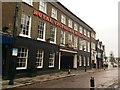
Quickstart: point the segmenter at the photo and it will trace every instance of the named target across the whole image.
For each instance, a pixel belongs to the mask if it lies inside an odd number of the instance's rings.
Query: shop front
[[[68,49],[62,48],[60,50],[59,56],[61,57],[59,58],[60,62],[59,60],[60,64],[59,62],[60,65],[59,69],[63,70],[71,68],[72,69],[77,69],[77,51],[72,49]]]
[[[12,57],[11,58],[12,50],[12,44],[13,40],[12,37],[5,35],[1,35],[0,37],[0,41],[3,41],[1,42],[2,48],[1,52],[2,50],[2,77],[3,79],[7,79],[8,78],[9,70],[9,64]]]

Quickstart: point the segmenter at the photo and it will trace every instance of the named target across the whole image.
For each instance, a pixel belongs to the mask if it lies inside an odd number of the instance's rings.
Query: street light
[[[10,62],[10,78],[8,79],[10,79],[8,84],[11,85],[15,84],[14,83],[14,80],[16,72],[16,65],[17,55],[14,56],[13,54],[12,59]],[[18,3],[16,1],[15,10],[14,19],[13,32],[13,39],[12,50],[12,54],[15,49],[17,52],[17,48],[15,48],[16,36],[17,29],[16,26],[17,22],[16,24],[18,13]]]

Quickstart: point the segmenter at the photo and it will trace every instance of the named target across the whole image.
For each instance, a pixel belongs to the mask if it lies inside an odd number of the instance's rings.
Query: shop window
[[[45,13],[46,13],[47,5],[47,4],[44,0],[40,0],[39,5],[39,10]]]
[[[56,43],[56,27],[52,26],[51,25],[50,31],[51,29],[50,34],[51,39],[50,37],[50,43]]]
[[[36,39],[40,40],[45,41],[45,33],[46,23],[42,21],[39,21],[38,28],[38,38]]]
[[[52,8],[51,15],[52,18],[57,19],[57,10],[54,8]]]
[[[55,53],[50,53],[49,56],[49,67],[54,67],[55,55]]]
[[[37,50],[36,58],[36,62],[37,68],[42,68],[43,66],[43,61],[44,55],[44,51],[40,50]]]
[[[31,23],[31,17],[23,13],[22,12],[21,21],[21,33],[18,35],[25,37],[29,37],[30,39],[30,35]]]
[[[18,51],[18,56],[17,65],[16,69],[26,69],[27,68],[28,54],[28,49],[24,48],[19,48]]]

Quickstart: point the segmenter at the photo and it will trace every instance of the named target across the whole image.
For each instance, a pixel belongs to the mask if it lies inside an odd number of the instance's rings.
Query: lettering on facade
[[[90,39],[87,37],[83,35],[76,31],[75,31],[61,23],[57,21],[42,13],[36,10],[33,10],[33,15],[38,16],[40,18],[44,19],[44,20],[49,22],[55,25],[60,27],[61,28],[74,34],[85,39],[89,41]]]

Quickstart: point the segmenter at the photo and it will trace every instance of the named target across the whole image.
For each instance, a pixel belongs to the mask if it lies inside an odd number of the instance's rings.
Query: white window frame
[[[25,28],[21,28],[21,33],[18,35],[23,37],[32,38],[30,37],[31,31],[31,17],[23,13],[22,12],[21,21],[21,25],[23,26],[27,26],[26,23],[28,23],[24,21],[27,21],[28,17],[29,19],[29,23],[28,27],[29,25],[28,31],[28,35],[23,34],[23,31],[27,31],[23,29]]]
[[[90,32],[88,30],[87,35],[90,39]]]
[[[99,51],[97,54],[98,58],[101,58],[101,53]]]
[[[66,26],[66,16],[62,14],[61,17],[61,23],[65,24]]]
[[[45,33],[46,33],[46,23],[44,21],[41,21],[41,20],[39,22],[38,25],[41,25],[40,23],[44,23],[44,30],[43,30],[43,39],[39,37],[39,35],[38,36],[37,40],[45,41]],[[40,28],[38,28],[38,32],[40,31]],[[39,33],[38,34],[39,34]]]
[[[32,6],[33,6],[33,0],[28,0],[30,1],[26,0],[21,0],[24,2]]]
[[[88,40],[88,52],[90,52],[90,42]]]
[[[91,37],[95,39],[96,37],[96,36],[92,31],[91,36]]]
[[[96,50],[95,49],[95,43],[91,42],[92,49]]]
[[[65,31],[64,30],[61,30],[61,38],[60,38],[60,44],[64,46],[65,45]],[[63,39],[63,42],[62,42]],[[62,35],[63,34],[63,35]],[[62,37],[63,36],[63,37]]]
[[[56,38],[57,28],[55,26],[51,26],[50,29],[51,30],[51,28],[54,28],[55,32],[54,39],[54,41],[52,41],[50,40],[50,43],[56,44]],[[50,37],[51,39],[51,31],[50,32]]]
[[[97,48],[100,49],[100,45],[98,41]],[[92,43],[92,49],[93,47],[93,41]]]
[[[44,52],[43,50],[37,50],[36,57],[36,62],[37,68],[43,68],[43,64]],[[41,62],[41,67],[40,65]],[[38,66],[38,64],[39,64],[39,65]]]
[[[55,57],[55,53],[50,53],[49,56],[49,68],[50,68],[54,67]],[[51,64],[50,59],[54,60],[52,61],[53,65],[50,66],[50,62]],[[50,55],[54,55],[53,56],[51,59]]]
[[[78,37],[76,36],[74,36],[74,47],[77,48],[78,46]]]
[[[87,57],[83,56],[83,62],[84,60],[83,66],[86,66],[86,58]]]
[[[79,66],[82,66],[82,56],[80,54],[79,59]]]
[[[74,30],[78,31],[78,26],[75,22],[74,25]]]
[[[84,29],[84,34],[86,37],[86,29]]]
[[[72,33],[68,33],[68,44],[70,44],[71,45],[73,40],[72,39]]]
[[[46,15],[47,13],[47,4],[44,0],[40,0],[39,5],[39,10],[45,13]],[[45,9],[42,9],[43,8]]]
[[[70,19],[68,19],[68,27],[72,28],[72,20]]]
[[[54,8],[52,8],[51,15],[51,17],[57,20],[57,10]]]
[[[79,46],[80,44],[79,49],[82,50],[83,50],[83,39],[81,38],[79,38]]]
[[[16,67],[16,70],[27,69],[27,61],[28,61],[28,49],[27,48],[19,48],[18,51],[19,54],[18,55],[20,55],[20,56],[17,56],[18,59],[17,63],[21,63],[19,62],[19,59],[25,59],[25,66],[24,67]],[[21,52],[22,49],[24,49],[26,52]],[[22,54],[25,54],[22,56]],[[23,56],[25,56],[23,57]],[[25,49],[26,49],[26,50]],[[21,61],[21,60],[20,60]]]
[[[90,66],[90,57],[88,57],[87,62],[88,60],[87,65],[88,66]]]
[[[79,31],[82,35],[83,33],[83,27],[81,25],[79,28]]]
[[[86,48],[86,40],[83,40],[84,50],[84,51],[88,50]]]

